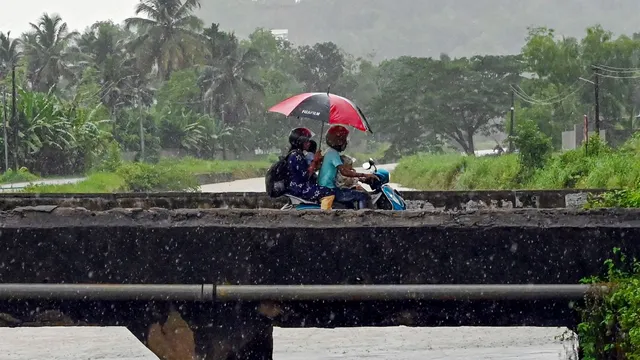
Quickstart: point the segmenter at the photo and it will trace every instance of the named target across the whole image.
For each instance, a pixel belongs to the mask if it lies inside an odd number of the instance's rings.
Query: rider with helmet
[[[335,197],[335,201],[346,203],[347,202],[358,201],[360,208],[371,208],[370,200],[370,196],[366,193],[351,189],[342,189],[337,187],[335,183],[336,176],[339,171],[343,177],[356,178],[365,178],[374,179],[377,177],[373,174],[365,174],[359,173],[351,168],[344,166],[339,154],[345,150],[348,144],[349,131],[346,127],[339,125],[335,125],[328,129],[326,136],[326,142],[329,148],[324,155],[323,162],[319,172],[318,183],[321,187],[328,188],[334,191]]]
[[[333,190],[317,184],[313,175],[316,169],[317,161],[312,162],[310,166],[305,156],[305,151],[308,151],[311,144],[310,141],[313,134],[308,128],[295,128],[290,132],[289,139],[290,147],[287,159],[287,168],[289,176],[288,191],[289,194],[309,201],[320,201],[324,198],[333,196]]]

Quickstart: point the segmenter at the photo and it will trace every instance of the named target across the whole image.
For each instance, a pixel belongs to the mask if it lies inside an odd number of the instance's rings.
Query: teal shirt
[[[339,152],[332,148],[329,148],[325,154],[322,165],[319,172],[318,180],[318,184],[321,186],[333,189],[336,188],[335,180],[337,173],[337,167],[343,164]]]

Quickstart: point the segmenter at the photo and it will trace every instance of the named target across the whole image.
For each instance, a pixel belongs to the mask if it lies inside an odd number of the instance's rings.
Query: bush
[[[594,295],[587,296],[584,308],[580,309],[582,320],[578,327],[579,342],[583,352],[583,358],[588,360],[605,359],[640,359],[640,290],[640,265],[635,258],[630,260],[615,247],[614,252],[614,258],[605,261],[607,271],[604,277],[595,276],[581,281],[590,284],[599,284],[606,283],[610,290],[607,294],[599,292]]]
[[[640,208],[640,190],[634,189],[625,189],[619,190],[612,191],[590,198],[585,206],[587,209],[600,208]]]
[[[10,169],[5,172],[0,178],[0,183],[7,184],[8,183],[31,182],[39,179],[39,177],[29,172],[26,168],[22,167],[17,171]]]
[[[101,161],[94,171],[105,172],[115,172],[119,167],[123,165],[122,154],[122,150],[120,146],[116,141],[112,141],[109,145]]]
[[[162,191],[196,191],[200,188],[196,178],[192,173],[183,171],[177,167],[173,166],[162,166],[143,163],[130,163],[120,167],[116,172],[123,180],[126,189],[135,192]]]
[[[529,119],[517,125],[515,136],[513,138],[513,142],[515,146],[519,151],[519,156],[521,175],[521,179],[527,179],[535,170],[543,167],[551,155],[553,150],[552,139],[540,131],[537,124]]]

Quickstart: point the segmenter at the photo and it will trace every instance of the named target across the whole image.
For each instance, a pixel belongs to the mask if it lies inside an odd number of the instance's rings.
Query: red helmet
[[[348,142],[349,130],[345,127],[341,125],[335,125],[328,129],[326,136],[326,141],[327,145],[339,151],[343,151],[346,147]]]

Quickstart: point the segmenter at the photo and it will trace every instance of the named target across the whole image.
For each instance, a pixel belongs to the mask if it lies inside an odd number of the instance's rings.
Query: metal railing
[[[478,300],[578,300],[590,293],[607,291],[607,287],[601,286],[565,284],[465,285],[434,284],[430,285],[226,285],[204,284],[38,284],[14,283],[12,284],[0,284],[0,300],[18,300],[39,299],[44,300],[163,301],[223,302],[272,300],[277,301],[381,301],[404,300],[455,300],[459,301]]]

